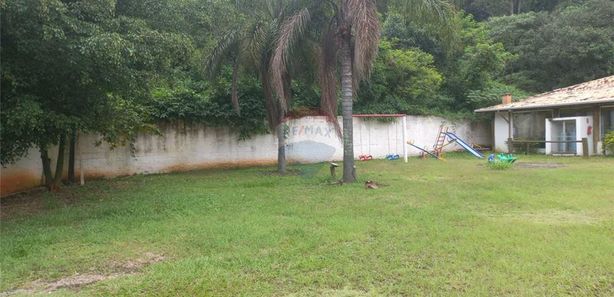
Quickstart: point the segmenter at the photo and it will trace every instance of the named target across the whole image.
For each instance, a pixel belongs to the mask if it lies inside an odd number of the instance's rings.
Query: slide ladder
[[[443,149],[448,131],[448,127],[446,127],[442,125],[440,127],[437,139],[433,149],[433,153],[438,156],[441,156]]]
[[[455,134],[451,132],[444,132],[447,137],[451,139],[451,141],[454,141],[462,147],[467,151],[474,155],[475,157],[480,158],[484,158],[484,155],[480,152],[475,149],[470,145],[468,144],[463,140]]]

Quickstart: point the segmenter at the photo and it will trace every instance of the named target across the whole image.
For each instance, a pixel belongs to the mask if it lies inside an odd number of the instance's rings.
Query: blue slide
[[[459,145],[472,154],[478,158],[484,158],[484,155],[480,152],[476,150],[470,145],[468,144],[460,138],[455,134],[451,132],[447,132],[445,133],[452,141],[456,141]]]

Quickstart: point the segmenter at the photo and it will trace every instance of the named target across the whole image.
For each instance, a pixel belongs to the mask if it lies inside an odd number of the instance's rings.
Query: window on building
[[[604,108],[603,110],[602,108],[601,119],[601,128],[602,126],[601,132],[602,136],[601,138],[603,139],[605,134],[610,131],[614,131],[614,108]]]
[[[527,140],[545,140],[545,119],[551,114],[548,112],[527,112],[525,113],[513,113],[513,135],[514,139]]]

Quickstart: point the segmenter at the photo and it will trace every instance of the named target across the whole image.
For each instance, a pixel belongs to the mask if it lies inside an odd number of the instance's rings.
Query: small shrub
[[[505,170],[509,169],[513,167],[513,163],[507,162],[489,162],[488,165],[489,168],[495,170]]]
[[[607,133],[606,132],[605,137],[603,143],[603,148],[606,153],[613,154],[614,154],[614,131],[611,131]]]

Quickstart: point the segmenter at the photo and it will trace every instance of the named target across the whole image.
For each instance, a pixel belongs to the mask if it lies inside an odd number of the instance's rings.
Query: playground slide
[[[451,132],[446,132],[445,134],[452,140],[457,142],[459,145],[472,154],[478,158],[484,158],[484,155],[480,152],[476,150],[470,145],[468,144],[460,138],[455,134]]]

